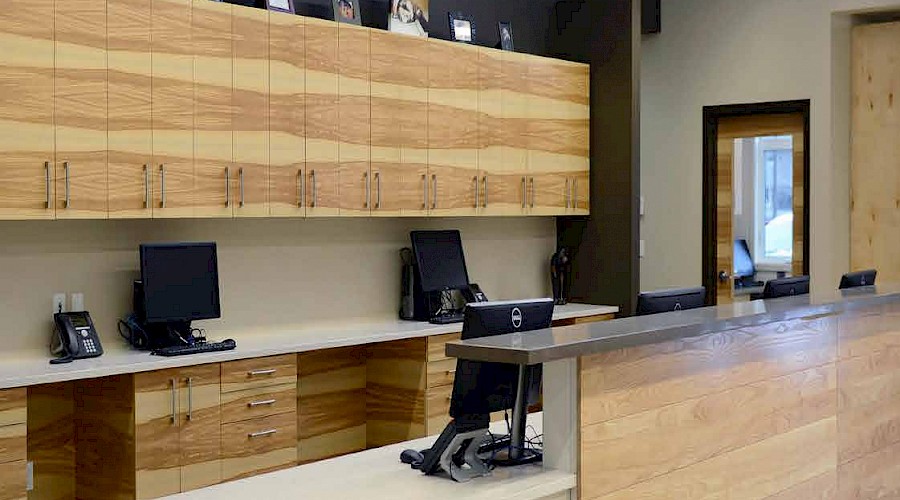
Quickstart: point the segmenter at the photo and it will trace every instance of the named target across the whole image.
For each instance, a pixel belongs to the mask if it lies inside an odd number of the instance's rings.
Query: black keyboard
[[[229,339],[221,342],[207,343],[200,343],[193,345],[187,345],[171,346],[153,350],[151,354],[155,355],[168,357],[204,353],[233,350],[236,346],[236,341]]]
[[[447,324],[460,323],[464,321],[464,314],[461,312],[455,312],[453,313],[447,313],[432,317],[429,321],[432,324],[444,325]]]

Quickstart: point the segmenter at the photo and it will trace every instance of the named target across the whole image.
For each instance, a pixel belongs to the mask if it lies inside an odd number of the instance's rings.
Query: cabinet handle
[[[422,174],[423,192],[423,199],[422,208],[427,210],[428,206],[428,191],[427,174]]]
[[[45,162],[45,178],[46,200],[46,208],[50,209],[52,205],[51,192],[51,166],[50,162]]]
[[[258,370],[250,371],[248,372],[248,376],[251,377],[267,375],[271,375],[276,373],[276,369],[266,369],[262,370]]]
[[[483,178],[483,195],[482,204],[483,208],[487,208],[488,206],[488,178],[486,174]]]
[[[161,208],[166,208],[166,172],[164,164],[160,164],[160,173],[161,181],[160,185],[161,189],[161,202],[160,204]]]
[[[457,372],[456,371],[455,369],[451,370],[447,370],[446,372],[446,375],[453,375]]]
[[[277,429],[269,429],[269,430],[251,433],[247,435],[250,438],[255,438],[267,436],[276,434],[277,433]]]
[[[260,406],[270,405],[274,405],[276,403],[276,399],[268,399],[270,400],[255,401],[248,403],[248,407],[250,408],[254,408]]]
[[[432,178],[432,209],[437,209],[438,185],[437,175],[433,173]]]
[[[171,421],[176,427],[178,423],[177,416],[177,399],[176,388],[177,380],[173,378],[174,379],[170,379],[171,387]]]
[[[478,178],[476,175],[473,179],[474,187],[474,207],[477,209],[479,206],[479,197],[478,182]]]
[[[303,208],[305,204],[304,201],[304,186],[303,188],[304,180],[304,174],[302,169],[299,169],[297,177],[297,205],[299,208]]]
[[[522,192],[523,196],[522,201],[522,207],[523,209],[527,208],[527,183],[526,178],[524,175],[521,180],[522,186]]]
[[[317,204],[317,189],[316,174],[315,170],[311,170],[310,174],[312,183],[312,195],[311,208],[316,208]]]
[[[149,164],[144,164],[144,175],[145,191],[145,195],[144,208],[149,209],[151,205],[150,194],[150,168]]]
[[[64,169],[65,181],[65,193],[64,208],[69,210],[70,206],[70,169],[69,162],[64,162],[63,165]]]
[[[381,209],[381,181],[380,172],[377,172],[374,174],[376,183],[376,198],[375,209]]]
[[[578,208],[577,204],[578,202],[577,183],[577,179],[573,179],[572,184],[572,206],[573,210]]]
[[[225,185],[226,189],[225,192],[226,196],[225,205],[226,208],[230,207],[230,167],[225,167]]]
[[[239,207],[244,207],[245,203],[245,197],[244,168],[240,168],[239,171]]]
[[[368,209],[370,204],[371,194],[371,181],[368,172],[364,172],[365,191],[365,195],[364,208]]]
[[[565,208],[568,209],[570,208],[570,193],[571,195],[570,186],[570,180],[567,176],[566,180],[565,195]]]
[[[534,176],[530,178],[531,198],[530,207],[534,209],[535,203],[535,183]]]
[[[187,380],[188,394],[188,408],[186,416],[187,421],[192,421],[192,384],[193,378],[188,376]]]

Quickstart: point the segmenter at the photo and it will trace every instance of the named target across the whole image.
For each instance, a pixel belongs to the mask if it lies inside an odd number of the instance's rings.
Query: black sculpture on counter
[[[564,305],[568,303],[569,298],[571,275],[571,259],[567,248],[563,247],[558,250],[551,258],[551,272],[554,300],[556,305]]]

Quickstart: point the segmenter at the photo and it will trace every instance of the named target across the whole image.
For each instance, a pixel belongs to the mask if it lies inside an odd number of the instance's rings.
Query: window
[[[755,254],[757,263],[782,268],[791,264],[793,249],[793,148],[791,136],[756,138],[756,181]]]

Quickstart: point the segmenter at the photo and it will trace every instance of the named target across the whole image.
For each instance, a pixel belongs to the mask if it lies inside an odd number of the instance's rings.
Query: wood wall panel
[[[109,212],[109,218],[152,218],[151,167],[152,160],[151,59],[150,34],[151,3],[144,0],[107,0],[107,57],[108,101],[107,105]]]
[[[34,488],[28,496],[33,500],[67,500],[75,497],[76,491],[75,473],[76,469],[76,439],[74,389],[75,383],[60,383],[32,386],[28,388],[28,458],[34,465]]]
[[[305,94],[306,88],[305,55],[305,22],[302,16],[271,15],[269,29],[270,86],[269,105],[270,154],[269,187],[270,213],[274,216],[301,217],[306,215],[305,190],[306,131]]]
[[[340,133],[338,87],[338,27],[336,23],[314,19],[306,19],[306,116],[306,139],[307,171],[306,188],[307,216],[312,217],[339,215],[340,211],[339,178],[339,149],[338,145]]]
[[[420,338],[376,344],[369,347],[367,363],[367,406],[366,410],[367,440],[368,447],[375,447],[409,440],[425,436],[427,411],[426,406],[426,368],[427,342],[425,338]]]
[[[299,367],[298,388],[298,454],[300,463],[306,463],[366,449],[366,367],[365,350],[361,347],[350,347],[316,351],[300,354],[298,360]]]

